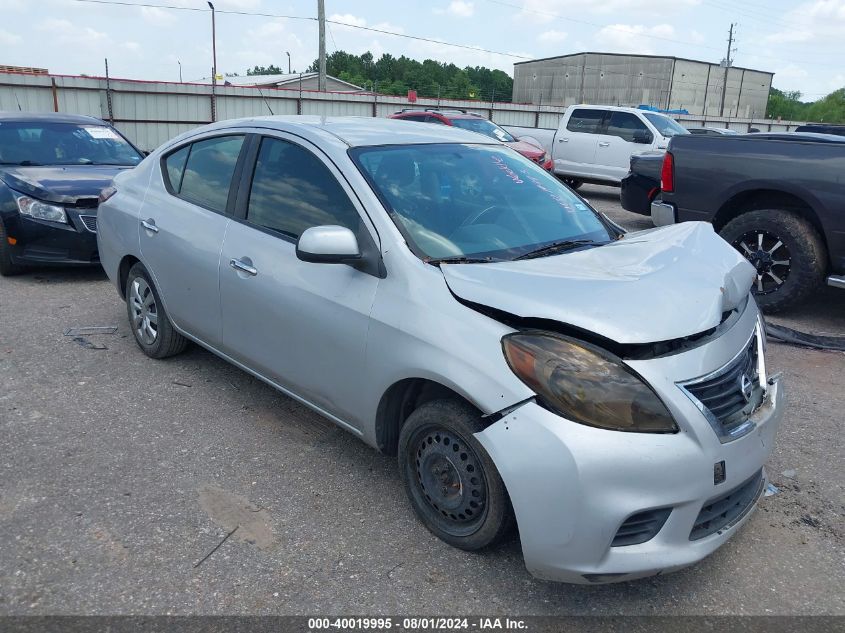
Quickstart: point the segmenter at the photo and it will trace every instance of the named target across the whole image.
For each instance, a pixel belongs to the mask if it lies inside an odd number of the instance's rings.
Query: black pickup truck
[[[744,254],[757,269],[757,279],[753,291],[761,307],[770,312],[798,303],[826,280],[829,285],[845,289],[845,137],[802,133],[773,133],[718,137],[686,135],[673,138],[663,159],[652,156],[632,163],[632,172],[627,179],[627,200],[623,181],[622,206],[643,214],[645,205],[641,192],[649,192],[649,208],[655,226],[692,220],[710,221],[723,238]],[[661,163],[659,186],[654,179],[657,161]],[[656,194],[649,185],[649,179],[661,190]]]

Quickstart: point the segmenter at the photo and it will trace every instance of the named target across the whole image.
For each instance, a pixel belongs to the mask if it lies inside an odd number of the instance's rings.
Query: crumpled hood
[[[604,246],[529,260],[483,264],[441,264],[441,270],[450,289],[458,298],[527,318],[550,319],[586,330],[622,344],[650,343],[685,337],[702,332],[719,324],[723,313],[736,307],[749,292],[755,273],[754,267],[713,231],[712,225],[702,222],[687,222],[628,234],[622,239]]]
[[[0,177],[10,188],[35,198],[49,202],[72,205],[80,198],[96,198],[104,188],[110,184],[115,175],[130,167],[121,166],[85,165],[63,165],[59,166],[3,167],[0,171]]]

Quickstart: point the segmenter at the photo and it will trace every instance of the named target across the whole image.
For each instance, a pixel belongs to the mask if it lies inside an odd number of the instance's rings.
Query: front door
[[[310,147],[281,137],[266,136],[261,139],[248,196],[239,209],[242,219],[232,221],[223,244],[220,273],[220,284],[223,324],[223,351],[246,366],[320,408],[355,426],[356,403],[367,377],[362,375],[369,318],[379,279],[345,264],[306,263],[296,258],[295,241],[309,226],[340,225],[354,230],[360,243],[375,236],[346,185],[341,185],[335,168]]]
[[[244,140],[244,135],[230,135],[202,139],[179,148],[165,157],[162,166],[163,184],[153,183],[149,188],[139,215],[140,249],[143,262],[153,277],[169,316],[177,327],[208,344],[215,345],[219,343],[221,328],[218,283],[219,256],[229,218],[228,214],[230,189],[236,165]]]
[[[613,111],[610,115],[603,133],[599,138],[596,157],[596,165],[603,177],[619,183],[627,174],[630,168],[630,159],[631,155],[650,150],[653,139],[653,135],[644,122],[632,113]],[[635,138],[648,142],[635,142]]]

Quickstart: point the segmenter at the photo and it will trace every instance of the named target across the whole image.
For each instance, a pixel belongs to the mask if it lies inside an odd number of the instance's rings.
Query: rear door
[[[611,111],[603,132],[599,137],[595,162],[597,172],[601,177],[619,183],[629,171],[631,155],[651,150],[651,144],[654,140],[654,136],[642,120],[634,114],[629,112]],[[635,138],[643,140],[635,143]]]
[[[203,138],[175,149],[161,159],[162,182],[151,183],[139,215],[140,250],[143,263],[152,275],[170,317],[179,328],[207,343],[215,346],[219,343],[221,332],[218,280],[219,255],[234,202],[232,183],[246,135],[230,133]]]
[[[597,148],[603,120],[606,114],[606,110],[590,108],[576,108],[572,112],[563,129],[559,130],[555,138],[553,153],[555,172],[564,175],[592,177],[596,174],[595,164]]]
[[[220,275],[223,328],[223,351],[244,365],[342,420],[353,420],[365,378],[362,371],[370,312],[380,278],[344,264],[305,263],[296,257],[295,242],[306,228],[323,225],[339,225],[355,230],[361,250],[377,249],[377,237],[359,202],[335,166],[314,147],[295,136],[262,136],[254,157],[250,159],[241,182],[238,200],[238,219],[232,221],[223,244]]]

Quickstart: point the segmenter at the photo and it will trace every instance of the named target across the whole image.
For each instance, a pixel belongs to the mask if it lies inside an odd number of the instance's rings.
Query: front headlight
[[[24,195],[15,195],[18,208],[21,214],[37,219],[63,223],[67,223],[67,218],[63,207],[40,201]]]
[[[538,395],[544,405],[570,420],[591,426],[612,430],[662,433],[677,432],[678,428],[666,407],[651,388],[635,373],[623,365],[619,359],[592,345],[551,332],[516,332],[501,339],[505,356],[510,367],[519,378]]]

